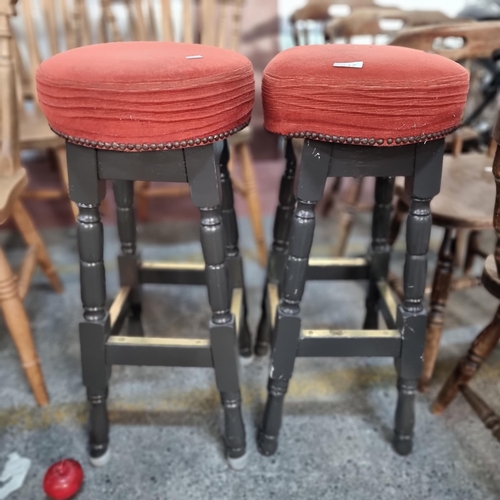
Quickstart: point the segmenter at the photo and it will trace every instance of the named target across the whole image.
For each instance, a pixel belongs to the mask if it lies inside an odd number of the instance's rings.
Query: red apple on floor
[[[83,469],[78,461],[71,459],[63,459],[50,466],[45,475],[43,482],[43,489],[47,496],[52,500],[68,500],[78,493],[83,482]]]

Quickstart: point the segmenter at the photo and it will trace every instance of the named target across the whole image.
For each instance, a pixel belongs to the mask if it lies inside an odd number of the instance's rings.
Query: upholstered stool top
[[[293,137],[310,137],[320,140],[353,144],[384,146],[394,146],[411,142],[420,142],[441,138],[460,124],[467,96],[469,78],[466,70],[458,64],[441,56],[403,47],[367,45],[339,45],[334,44],[296,47],[279,53],[267,66],[262,80],[265,126],[270,132]]]
[[[254,98],[254,79],[252,65],[247,58],[233,51],[202,45],[159,42],[123,42],[86,46],[61,53],[43,62],[36,74],[39,101],[52,129],[70,142],[96,148],[135,151],[197,146],[222,139],[246,126],[250,119]]]

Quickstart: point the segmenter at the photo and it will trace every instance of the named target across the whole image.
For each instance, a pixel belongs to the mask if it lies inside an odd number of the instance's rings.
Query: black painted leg
[[[226,258],[226,249],[225,232],[220,208],[221,198],[219,187],[219,169],[214,160],[214,146],[202,146],[184,149],[186,167],[193,203],[200,209],[201,223],[200,233],[202,250],[205,262],[208,296],[212,314],[209,329],[212,355],[217,386],[220,393],[225,419],[225,439],[227,456],[230,466],[236,469],[244,468],[246,459],[246,448],[245,433],[241,410],[241,400],[239,387],[237,345],[235,319],[230,309],[231,303],[231,279]]]
[[[263,294],[261,319],[260,319],[255,347],[255,354],[258,356],[263,356],[267,354],[269,348],[271,336],[271,322],[268,316],[267,305],[267,282],[281,283],[284,275],[284,271],[288,246],[288,240],[293,213],[295,202],[295,196],[293,190],[296,167],[296,159],[291,140],[287,140],[285,153],[286,159],[286,165],[284,173],[281,180],[279,198],[279,203],[276,212],[273,233],[273,241],[269,258],[267,276],[266,282]]]
[[[243,317],[241,321],[239,336],[239,348],[240,356],[248,361],[252,359],[252,341],[247,319],[247,302],[243,274],[243,262],[240,253],[238,244],[239,236],[237,221],[234,206],[233,187],[228,169],[229,155],[229,149],[227,140],[225,140],[224,145],[219,162],[220,178],[222,194],[221,212],[225,235],[226,251],[231,279],[231,286],[241,288],[243,293]]]
[[[109,318],[105,308],[105,275],[103,257],[103,230],[98,205],[85,205],[79,203],[78,230],[78,239],[80,258],[80,270],[81,294],[84,311],[84,321],[80,325],[80,335],[83,381],[87,389],[88,400],[90,404],[89,428],[90,460],[94,466],[101,466],[106,464],[109,458],[108,447],[109,425],[106,404],[110,371],[106,364],[105,357],[105,342],[110,333]]]
[[[375,192],[375,202],[372,225],[372,242],[369,250],[370,266],[370,279],[366,303],[366,314],[363,329],[372,330],[378,329],[379,305],[379,294],[377,284],[380,280],[386,280],[388,272],[390,255],[390,247],[388,243],[388,235],[390,220],[394,183],[394,178],[377,177],[376,181]]]
[[[305,140],[297,188],[297,202],[291,228],[282,291],[282,297],[276,316],[276,325],[274,333],[270,375],[268,385],[268,397],[261,429],[258,436],[258,446],[261,453],[267,456],[274,454],[278,446],[278,437],[281,424],[284,399],[293,370],[296,353],[301,331],[300,304],[305,287],[308,262],[313,240],[315,221],[315,204],[321,199],[328,172],[331,147],[326,143]]]
[[[116,205],[117,221],[118,231],[121,244],[121,253],[119,260],[120,282],[121,286],[132,286],[132,292],[130,296],[128,319],[129,319],[128,330],[129,335],[134,336],[143,336],[143,331],[141,321],[141,314],[142,310],[141,299],[141,287],[139,281],[138,274],[140,263],[140,258],[136,252],[136,221],[134,207],[134,181],[120,180],[113,182],[113,187]]]
[[[407,178],[406,188],[411,199],[407,221],[406,242],[407,249],[404,271],[404,301],[398,308],[397,326],[401,333],[402,343],[401,356],[395,360],[398,373],[398,400],[395,421],[394,448],[398,454],[407,455],[412,451],[415,420],[414,405],[417,386],[422,369],[422,361],[425,339],[427,318],[423,305],[423,297],[426,283],[427,267],[427,258],[432,222],[430,203],[433,197],[439,192],[444,148],[444,140],[430,142],[426,147],[420,144],[416,146],[415,170],[413,178]]]

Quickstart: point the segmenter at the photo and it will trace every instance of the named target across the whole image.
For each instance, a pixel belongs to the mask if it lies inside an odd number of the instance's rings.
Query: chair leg
[[[337,198],[339,195],[342,183],[342,177],[335,177],[330,187],[330,191],[325,198],[325,200],[321,207],[321,216],[325,217],[332,211],[334,210],[336,203]]]
[[[389,245],[392,247],[394,244],[400,232],[401,225],[408,212],[408,208],[406,204],[400,199],[398,199],[394,213],[390,225],[388,240]]]
[[[479,231],[471,230],[469,236],[467,246],[466,254],[464,264],[464,276],[470,276],[471,271],[474,263],[475,257],[480,254],[479,235]]]
[[[289,240],[289,246],[283,283],[283,295],[277,310],[275,332],[273,332],[273,345],[270,374],[268,384],[268,397],[264,413],[262,426],[258,436],[258,445],[260,453],[266,456],[273,455],[277,450],[279,432],[281,425],[284,399],[293,370],[301,329],[300,304],[305,287],[308,262],[313,240],[315,224],[315,206],[322,196],[328,172],[329,160],[329,145],[311,141],[305,141],[297,190],[297,202],[293,217]]]
[[[340,219],[338,235],[338,245],[335,251],[335,256],[343,256],[346,250],[356,211],[356,206],[358,205],[362,190],[363,182],[363,178],[353,178],[346,197],[345,207]]]
[[[0,306],[3,312],[6,324],[18,352],[24,371],[37,403],[41,406],[47,405],[49,401],[42,372],[40,366],[32,336],[29,321],[21,299],[18,294],[17,280],[10,267],[2,249],[0,249]]]
[[[462,394],[485,425],[491,432],[494,437],[500,442],[500,417],[489,407],[485,401],[466,385],[463,385],[461,389]]]
[[[239,340],[239,351],[242,358],[242,362],[249,362],[252,358],[252,341],[247,319],[247,305],[246,292],[244,284],[243,262],[240,253],[238,244],[239,236],[236,214],[234,208],[234,200],[232,182],[228,167],[230,149],[226,140],[224,146],[219,162],[220,176],[222,196],[221,211],[225,234],[226,250],[231,278],[231,288],[237,287],[242,289],[243,295],[243,316],[240,327]]]
[[[271,323],[267,306],[267,285],[269,282],[280,283],[283,278],[286,259],[286,254],[288,247],[288,239],[295,202],[295,196],[293,191],[296,167],[296,159],[294,150],[292,140],[287,140],[285,150],[286,162],[286,166],[281,180],[278,206],[276,212],[273,231],[273,240],[268,263],[267,277],[263,293],[261,317],[258,328],[255,349],[256,356],[263,356],[267,354],[269,346],[271,334]]]
[[[141,314],[142,310],[141,299],[142,292],[139,280],[139,275],[140,259],[136,252],[136,223],[134,207],[134,181],[121,180],[113,182],[114,195],[116,204],[118,233],[121,244],[121,254],[118,259],[119,264],[120,280],[121,286],[130,286],[132,290],[130,297],[128,319],[129,319],[128,328],[130,336],[143,336],[143,331],[141,321]]]
[[[476,338],[472,344],[467,355],[458,362],[454,370],[448,378],[431,407],[432,413],[439,414],[443,412],[456,396],[461,387],[467,385],[486,359],[487,359],[497,344],[500,338],[500,308],[499,306],[493,319],[482,331]]]
[[[421,392],[425,392],[432,378],[434,370],[441,337],[442,335],[444,319],[444,313],[451,285],[451,280],[453,272],[453,267],[455,259],[456,244],[451,229],[446,229],[439,253],[438,261],[436,266],[431,295],[430,313],[428,317],[424,353],[423,368],[418,387]]]
[[[13,203],[12,213],[13,219],[21,234],[26,244],[31,247],[32,246],[36,248],[37,262],[50,282],[54,290],[58,293],[62,292],[63,288],[56,270],[51,261],[43,241],[37,231],[32,220],[19,199]]]
[[[381,280],[386,281],[389,267],[390,247],[387,240],[389,228],[394,184],[394,177],[386,178],[380,177],[376,179],[375,194],[375,204],[373,213],[372,230],[372,242],[369,250],[370,268],[370,280],[366,302],[366,315],[363,328],[366,330],[371,330],[378,329],[379,303],[379,293],[377,284]]]
[[[57,166],[65,188],[67,192],[69,189],[69,182],[68,177],[67,162],[65,146],[55,148],[55,152],[57,159]],[[78,209],[77,204],[70,200],[73,215],[76,222],[78,215]]]
[[[404,270],[404,301],[398,306],[397,325],[402,340],[400,356],[396,359],[398,398],[395,419],[394,439],[393,443],[395,451],[401,455],[408,455],[413,447],[413,436],[415,420],[415,399],[418,382],[422,368],[422,358],[425,340],[426,324],[426,312],[423,306],[423,298],[425,290],[427,269],[427,259],[432,223],[430,207],[432,198],[439,192],[442,162],[444,151],[444,141],[430,142],[425,152],[422,151],[423,145],[417,145],[413,181],[409,184],[411,201],[407,220],[406,243],[406,256]]]
[[[227,458],[230,466],[235,469],[242,469],[246,463],[246,447],[245,432],[241,410],[241,400],[239,384],[236,329],[235,319],[231,311],[231,278],[227,264],[226,253],[225,231],[220,208],[222,202],[219,188],[219,170],[214,163],[214,153],[213,146],[202,146],[184,149],[185,161],[192,201],[200,209],[200,233],[202,250],[205,262],[207,288],[212,317],[209,328],[211,348],[217,387],[220,393],[225,419],[225,439]]]
[[[266,267],[267,255],[267,248],[265,240],[262,218],[261,207],[259,200],[254,168],[248,143],[242,143],[236,148],[240,155],[242,172],[242,177],[245,188],[245,197],[247,202],[255,240],[257,249],[258,261],[262,267]]]

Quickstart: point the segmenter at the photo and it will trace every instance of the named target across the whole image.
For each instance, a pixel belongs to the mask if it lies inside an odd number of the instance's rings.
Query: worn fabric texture
[[[263,96],[265,127],[271,132],[285,135],[309,132],[321,135],[320,139],[331,140],[332,136],[354,139],[369,139],[361,144],[392,146],[400,144],[396,139],[413,139],[409,142],[437,139],[459,125],[466,101],[469,79],[467,71],[460,65],[441,56],[403,47],[391,46],[331,44],[296,47],[279,53],[266,67],[263,78]],[[335,67],[333,63],[355,63],[362,63],[362,67]]]
[[[159,42],[119,42],[86,46],[61,53],[43,62],[36,74],[39,103],[51,127],[58,133],[69,136],[72,141],[83,139],[98,142],[97,148],[107,144],[164,144],[212,137],[240,128],[249,121],[254,99],[254,79],[252,65],[247,58],[233,51],[203,45]]]

